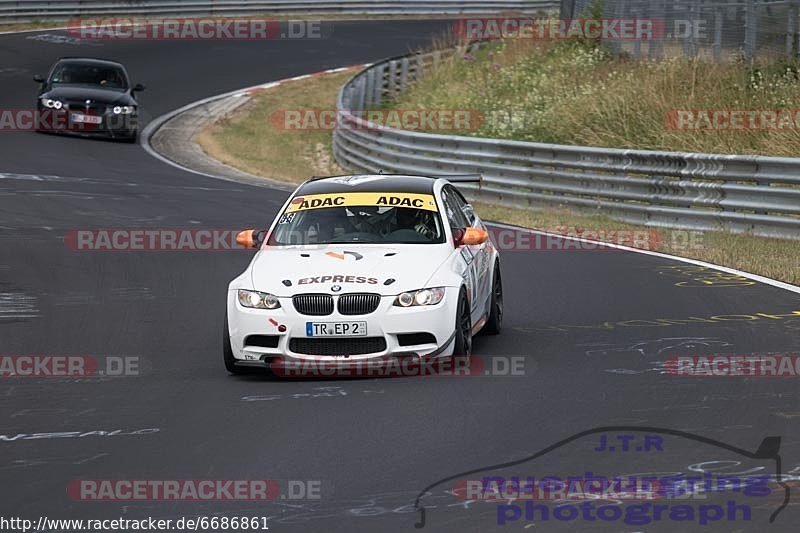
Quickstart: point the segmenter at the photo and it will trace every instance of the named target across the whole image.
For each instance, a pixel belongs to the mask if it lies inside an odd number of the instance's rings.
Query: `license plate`
[[[306,333],[307,337],[338,336],[367,336],[367,322],[306,322]]]
[[[85,115],[80,113],[72,113],[72,121],[76,123],[102,124],[102,117],[89,115]]]

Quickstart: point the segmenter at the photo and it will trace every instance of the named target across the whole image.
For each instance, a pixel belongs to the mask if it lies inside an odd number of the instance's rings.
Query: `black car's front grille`
[[[365,315],[374,312],[378,307],[380,303],[380,295],[367,293],[363,294],[357,294],[345,294],[339,297],[337,304],[338,312],[343,315]]]
[[[434,335],[430,333],[411,333],[409,334],[397,334],[399,346],[410,346],[426,344],[436,344],[436,339]]]
[[[361,355],[382,352],[386,349],[386,340],[382,337],[362,337],[360,338],[294,338],[290,339],[289,347],[292,352],[299,354],[325,356],[342,356]]]
[[[64,107],[69,110],[74,112],[99,116],[105,114],[107,110],[107,104],[98,104],[94,103],[87,105],[83,102],[74,101],[76,102],[67,102]]]
[[[292,298],[293,304],[298,313],[310,316],[324,316],[332,314],[334,307],[332,295],[320,294],[302,294],[296,295]]]

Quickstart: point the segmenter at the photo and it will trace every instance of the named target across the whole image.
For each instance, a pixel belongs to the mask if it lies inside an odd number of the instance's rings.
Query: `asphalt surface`
[[[751,457],[765,437],[779,436],[782,480],[800,479],[800,407],[797,378],[680,378],[661,371],[663,362],[676,355],[800,353],[799,295],[762,284],[696,281],[709,274],[689,271],[671,260],[618,251],[559,250],[506,252],[502,257],[506,294],[506,329],[500,337],[477,337],[473,350],[486,362],[523,358],[522,376],[418,377],[353,380],[276,380],[258,376],[230,377],[222,366],[220,340],[226,284],[247,266],[248,252],[75,252],[66,247],[64,237],[77,228],[242,228],[266,226],[287,193],[187,174],[151,158],[139,146],[21,132],[1,132],[0,151],[0,355],[83,355],[138,358],[140,375],[123,377],[0,379],[0,516],[8,518],[171,518],[206,516],[261,516],[272,531],[410,531],[420,517],[413,504],[420,490],[432,487],[420,502],[427,508],[425,527],[432,531],[478,531],[507,529],[621,531],[795,531],[799,513],[791,503],[769,524],[786,491],[776,485],[774,453]],[[448,25],[443,21],[337,22],[332,36],[324,41],[218,42],[104,42],[97,45],[63,42],[60,31],[0,36],[0,109],[31,108],[36,95],[31,75],[44,72],[59,55],[93,55],[121,60],[147,89],[140,99],[149,119],[201,98],[259,83],[403,53]],[[770,496],[726,495],[724,499],[753,507],[749,523],[727,516],[707,526],[666,516],[646,526],[615,519],[527,520],[525,515],[500,527],[497,503],[465,502],[454,495],[452,477],[468,479],[471,469],[502,476],[662,473],[773,474]],[[271,501],[79,501],[67,494],[70,480],[264,479],[319,482],[319,499]],[[608,429],[576,439],[528,461],[524,460],[564,438],[603,426],[648,426],[692,435],[663,435],[663,450],[595,451],[604,435],[611,442],[620,434],[656,435],[656,430]],[[704,501],[690,501],[695,513]],[[516,459],[517,466],[496,466]]]

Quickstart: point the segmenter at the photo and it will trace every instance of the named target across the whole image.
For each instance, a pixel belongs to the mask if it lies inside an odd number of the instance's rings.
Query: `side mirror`
[[[266,230],[258,230],[248,229],[238,233],[236,239],[237,244],[245,248],[260,248],[266,235]]]
[[[458,247],[466,245],[469,246],[484,244],[488,239],[488,233],[484,230],[477,228],[467,228],[465,229],[458,229],[453,232],[454,236],[455,246]]]
[[[146,88],[143,84],[139,83],[138,83],[132,88],[132,92],[140,92],[145,90]]]
[[[38,74],[33,76],[33,80],[38,83],[43,83],[45,82],[45,78],[41,75]]]

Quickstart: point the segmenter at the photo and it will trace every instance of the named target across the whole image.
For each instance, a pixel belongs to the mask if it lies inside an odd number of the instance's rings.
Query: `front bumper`
[[[70,134],[91,137],[128,138],[136,136],[138,129],[138,114],[116,115],[111,112],[106,112],[97,114],[87,113],[92,116],[99,117],[101,121],[99,124],[81,123],[73,121],[73,112],[66,109],[59,110],[47,109],[40,105],[38,109],[37,125],[36,129],[41,132]],[[87,114],[78,109],[74,113]]]
[[[244,366],[277,367],[300,364],[306,362],[321,363],[335,363],[338,368],[359,367],[368,363],[372,366],[402,358],[438,358],[452,355],[458,294],[458,288],[447,288],[444,299],[437,305],[405,308],[393,306],[395,296],[383,296],[376,311],[366,315],[341,315],[337,311],[325,316],[310,316],[301,314],[295,310],[291,298],[279,298],[282,307],[275,310],[251,309],[240,305],[235,290],[228,291],[227,308],[231,349],[236,363]],[[293,351],[291,339],[300,339],[293,344],[305,344],[302,339],[341,339],[345,341],[357,341],[365,337],[315,337],[307,335],[307,322],[367,322],[367,338],[377,340],[382,339],[385,348],[375,352],[356,354],[318,355]],[[420,344],[409,344],[407,339],[400,340],[399,335],[424,333],[432,335],[431,342]],[[271,339],[267,343],[255,341],[255,339]],[[274,347],[262,346],[274,343]]]

